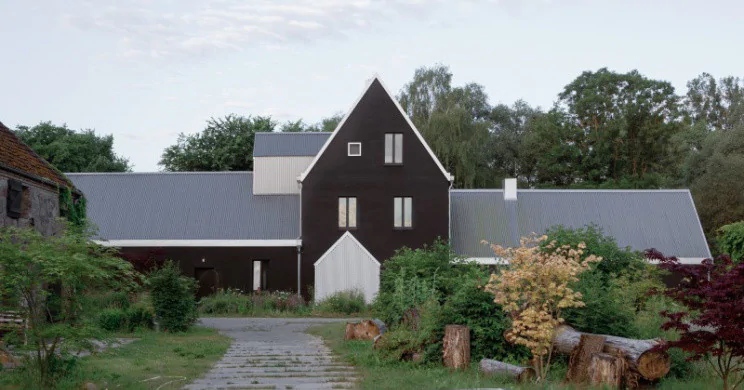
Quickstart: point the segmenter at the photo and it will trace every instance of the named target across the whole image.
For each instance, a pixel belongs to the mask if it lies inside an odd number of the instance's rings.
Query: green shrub
[[[258,292],[246,294],[237,289],[229,289],[219,290],[214,294],[202,298],[198,304],[198,312],[210,315],[245,315],[254,316],[280,314],[284,313],[301,314],[309,314],[310,311],[303,298],[294,293],[282,291],[268,292]]]
[[[506,313],[494,301],[494,296],[480,287],[487,281],[486,271],[483,275],[463,282],[456,292],[447,299],[445,306],[445,324],[456,324],[467,325],[471,332],[471,355],[474,362],[484,358],[492,358],[503,361],[522,362],[529,357],[529,352],[526,348],[509,343],[504,338],[504,332],[511,326],[511,322]]]
[[[117,331],[123,328],[126,321],[126,314],[124,310],[116,308],[111,308],[109,309],[105,309],[101,311],[98,317],[98,326],[102,329],[112,332]]]
[[[153,327],[154,315],[152,309],[143,304],[135,304],[125,311],[126,319],[126,327],[129,332],[131,332],[139,328],[149,329]]]
[[[408,320],[395,325],[380,339],[376,349],[377,355],[383,360],[394,362],[402,360],[412,360],[415,354],[421,354],[421,359],[417,363],[435,362],[441,359],[442,342],[445,326],[443,309],[438,300],[432,297],[425,302],[411,309]]]
[[[727,254],[735,261],[740,261],[744,256],[744,221],[721,226],[718,231],[718,235],[716,239],[716,243],[721,253]]]
[[[178,267],[174,262],[168,261],[160,268],[150,274],[148,281],[151,293],[151,297],[157,320],[164,330],[174,332],[186,331],[196,320],[197,314],[194,294],[197,287],[196,281],[192,278],[182,276]]]
[[[367,306],[365,300],[364,294],[360,291],[356,290],[350,290],[337,292],[316,304],[315,310],[319,312],[334,313],[343,313],[347,315],[360,313],[365,311]]]

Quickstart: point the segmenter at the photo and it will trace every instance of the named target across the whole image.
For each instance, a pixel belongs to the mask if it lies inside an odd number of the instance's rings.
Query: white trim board
[[[314,264],[314,267],[321,263],[322,261],[326,259],[328,254],[332,252],[347,236],[360,247],[361,247],[364,252],[376,262],[378,267],[382,264],[367,250],[365,246],[358,241],[350,231],[346,231],[328,250],[324,252]]]
[[[298,181],[302,182],[307,176],[336,135],[343,126],[374,82],[376,80],[379,82],[383,89],[394,103],[397,108],[421,143],[449,182],[454,181],[454,176],[448,173],[426,142],[411,120],[400,105],[394,96],[379,77],[376,75],[368,81],[366,86],[351,108],[339,123],[333,132],[322,147],[306,170],[298,177]]]
[[[302,241],[298,239],[265,239],[263,240],[96,240],[95,242],[101,245],[109,247],[296,247],[302,245]]]

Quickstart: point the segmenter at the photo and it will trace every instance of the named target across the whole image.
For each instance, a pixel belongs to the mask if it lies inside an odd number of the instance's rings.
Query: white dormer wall
[[[298,177],[306,170],[313,160],[315,156],[270,156],[268,157],[254,157],[253,186],[254,195],[300,194],[300,188],[297,181]]]

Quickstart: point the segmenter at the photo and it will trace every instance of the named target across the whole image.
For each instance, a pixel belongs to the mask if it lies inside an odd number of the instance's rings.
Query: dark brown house
[[[56,219],[60,217],[59,196],[60,188],[73,187],[72,183],[60,172],[26,145],[7,127],[0,123],[0,227],[12,226],[19,227],[27,227],[32,226],[43,234],[50,235],[55,233],[59,227]]]
[[[654,247],[693,263],[710,256],[692,199],[688,190],[628,191],[517,190],[515,180],[506,180],[505,189],[479,190],[451,190],[452,179],[388,89],[374,77],[333,133],[260,133],[255,136],[254,172],[68,174],[88,198],[88,215],[100,228],[100,242],[118,247],[130,257],[178,260],[184,272],[199,279],[204,295],[218,288],[233,287],[245,290],[313,290],[318,300],[340,290],[360,289],[370,301],[379,289],[379,272],[386,259],[403,246],[417,248],[439,239],[448,240],[457,254],[484,264],[497,261],[481,240],[504,245],[517,245],[519,237],[559,224],[571,227],[597,224],[620,243],[638,250]]]

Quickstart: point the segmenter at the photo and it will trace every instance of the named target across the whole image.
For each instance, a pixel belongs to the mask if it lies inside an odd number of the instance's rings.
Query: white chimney
[[[503,187],[504,191],[504,201],[517,201],[517,178],[505,178]]]

